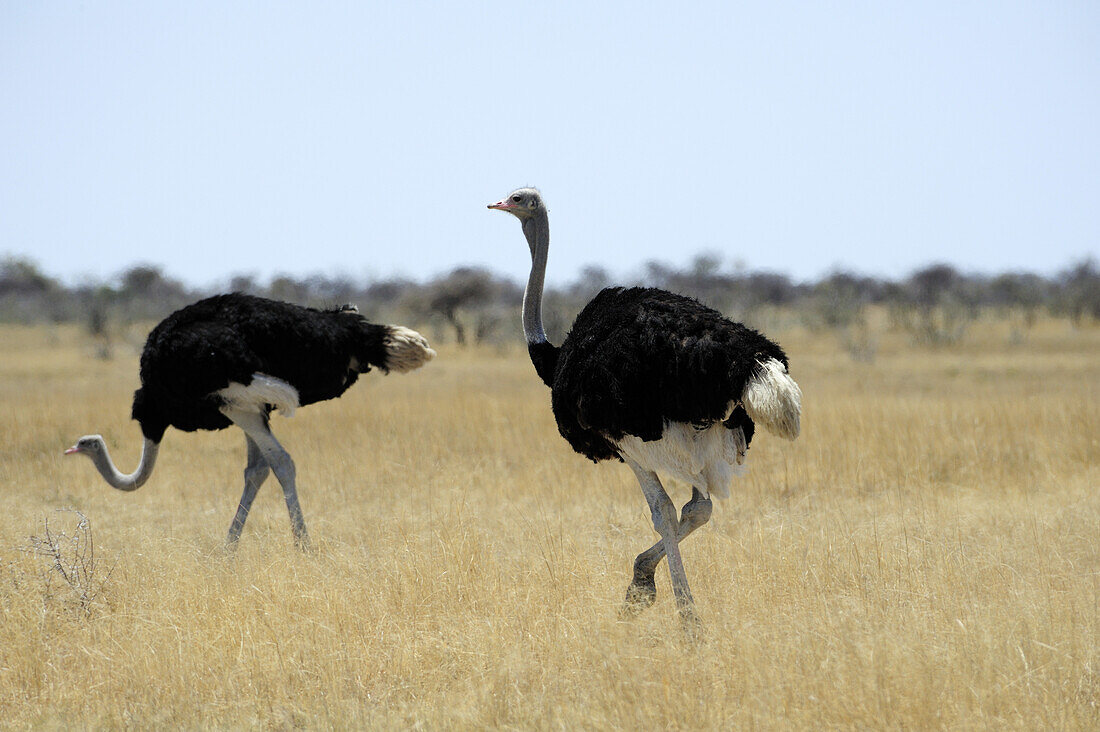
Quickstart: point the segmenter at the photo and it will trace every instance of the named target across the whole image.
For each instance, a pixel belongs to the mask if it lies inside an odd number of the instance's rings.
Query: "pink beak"
[[[65,450],[64,454],[67,455],[78,453],[82,451],[80,447],[74,446]]]
[[[486,207],[490,209],[505,210],[514,207],[506,198],[502,200],[489,205]]]

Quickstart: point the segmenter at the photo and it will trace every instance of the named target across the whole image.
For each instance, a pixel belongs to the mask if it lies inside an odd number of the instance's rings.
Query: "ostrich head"
[[[533,216],[538,209],[545,207],[538,190],[531,187],[526,187],[515,190],[503,199],[493,204],[489,204],[487,208],[505,211],[514,215],[522,221]]]
[[[106,454],[104,439],[99,435],[87,435],[78,439],[74,445],[65,451],[65,455],[76,454],[84,454],[94,459],[99,455]]]
[[[547,215],[547,210],[538,190],[532,187],[524,187],[514,191],[500,201],[488,205],[489,209],[505,211],[517,217],[520,221],[525,235],[528,240],[532,255],[535,256],[536,244],[535,226],[540,219],[545,223]]]

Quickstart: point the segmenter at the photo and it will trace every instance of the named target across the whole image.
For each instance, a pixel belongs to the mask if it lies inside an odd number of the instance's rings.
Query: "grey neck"
[[[106,481],[114,488],[126,491],[132,491],[142,486],[149,478],[154,468],[160,444],[145,437],[142,453],[138,467],[133,473],[127,475],[120,472],[115,466],[105,446],[100,452],[92,454],[94,464]]]
[[[539,208],[533,216],[524,220],[522,227],[530,247],[532,259],[532,267],[524,295],[522,314],[522,320],[525,337],[528,343],[541,343],[547,341],[542,319],[542,302],[549,243],[549,232],[548,215],[545,208]]]

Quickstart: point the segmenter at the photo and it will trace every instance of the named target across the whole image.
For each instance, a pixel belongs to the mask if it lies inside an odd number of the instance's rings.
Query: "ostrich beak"
[[[74,454],[82,452],[82,449],[78,446],[74,446],[65,450],[64,454],[67,455]]]
[[[514,206],[506,199],[502,200],[489,205],[486,207],[490,209],[501,210],[506,210]]]

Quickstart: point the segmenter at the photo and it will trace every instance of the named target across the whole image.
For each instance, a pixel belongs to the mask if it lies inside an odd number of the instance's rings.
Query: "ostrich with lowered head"
[[[647,501],[660,541],[637,556],[624,607],[626,616],[652,605],[656,597],[654,573],[661,558],[667,556],[673,589],[681,619],[690,625],[697,621],[678,543],[711,518],[711,494],[727,499],[732,478],[740,473],[756,422],[781,437],[794,440],[800,431],[801,390],[788,373],[788,359],[780,347],[753,329],[732,321],[694,299],[655,288],[608,288],[601,291],[581,310],[560,348],[549,344],[543,327],[541,309],[549,240],[548,211],[537,189],[521,187],[488,208],[509,212],[520,220],[533,260],[523,300],[522,324],[536,373],[552,389],[551,404],[560,433],[577,452],[595,461],[618,459],[632,467]],[[677,520],[675,507],[658,478],[658,473],[692,484],[692,496]]]
[[[403,326],[371,324],[351,306],[324,311],[237,293],[207,298],[172,313],[150,332],[140,362],[140,387],[134,394],[132,416],[140,426],[145,440],[137,470],[125,476],[116,468],[100,435],[83,436],[65,454],[86,454],[111,486],[129,492],[142,486],[151,476],[163,435],[169,425],[184,431],[223,429],[235,424],[245,432],[247,447],[244,490],[227,538],[231,547],[237,543],[256,493],[270,472],[274,472],[283,489],[296,545],[308,547],[309,539],[297,495],[295,463],[270,430],[269,416],[276,408],[289,417],[296,408],[342,395],[363,374],[375,366],[384,372],[405,372],[418,368],[436,355],[422,335]]]

